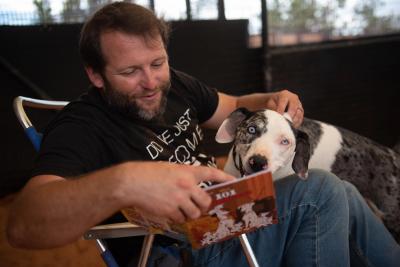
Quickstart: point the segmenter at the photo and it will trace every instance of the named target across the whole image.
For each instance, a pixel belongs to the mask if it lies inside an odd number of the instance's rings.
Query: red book
[[[276,207],[274,187],[271,174],[265,170],[236,180],[215,185],[205,189],[212,198],[212,202],[208,211],[198,218],[193,220],[189,220],[182,224],[169,224],[133,208],[121,210],[130,222],[152,229],[155,233],[161,233],[172,236],[176,238],[189,241],[193,248],[197,249],[214,243],[226,240],[244,233],[250,232],[262,227],[278,223]]]

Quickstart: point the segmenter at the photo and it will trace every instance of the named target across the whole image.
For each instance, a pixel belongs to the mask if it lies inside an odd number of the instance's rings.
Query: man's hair
[[[152,11],[139,5],[125,2],[115,2],[105,6],[96,12],[84,25],[81,32],[79,47],[81,57],[85,66],[90,67],[96,72],[102,73],[106,64],[106,62],[101,49],[100,37],[102,33],[109,31],[119,31],[130,34],[141,36],[146,39],[153,39],[160,35],[166,49],[170,32],[168,24],[161,19],[158,19]]]

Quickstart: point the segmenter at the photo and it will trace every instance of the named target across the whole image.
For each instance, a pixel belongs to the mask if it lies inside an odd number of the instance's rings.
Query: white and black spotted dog
[[[293,128],[290,117],[271,110],[262,110],[255,112],[251,112],[244,108],[240,108],[235,111],[223,122],[216,135],[217,142],[222,143],[234,142],[225,166],[225,171],[236,176],[241,176],[262,170],[270,170],[275,180],[295,173],[305,180],[309,168],[317,168],[327,170],[348,181],[355,185],[372,207],[376,206],[381,211],[383,220],[398,242],[400,241],[400,154],[369,139],[347,130],[317,121],[305,118],[302,125],[299,129]]]

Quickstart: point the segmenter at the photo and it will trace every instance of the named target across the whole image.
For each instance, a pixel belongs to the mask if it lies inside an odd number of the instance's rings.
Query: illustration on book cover
[[[196,219],[188,221],[182,224],[170,224],[165,222],[161,222],[155,218],[135,209],[124,209],[123,213],[130,221],[146,227],[154,229],[162,229],[163,231],[177,233],[182,235],[191,243],[192,247],[196,249],[204,247],[214,243],[223,241],[231,238],[278,222],[276,208],[274,187],[271,174],[268,172],[261,172],[244,178],[238,179],[233,182],[224,183],[209,187],[205,190],[212,198],[212,202],[208,211],[200,217]]]
[[[211,196],[213,200],[210,208],[207,213],[195,220],[188,221],[185,225],[186,231],[193,248],[199,248],[237,236],[241,234],[250,232],[262,227],[278,223],[275,199],[275,194],[271,175],[267,172],[262,172],[245,178],[236,180],[234,183],[223,184],[218,186],[209,188],[206,190]]]
[[[258,228],[269,225],[274,224],[274,218],[273,213],[268,211],[257,214],[253,208],[255,204],[254,202],[249,202],[251,203],[246,203],[238,207],[239,211],[243,212],[244,214],[239,222],[235,222],[232,216],[229,215],[229,211],[223,209],[223,205],[217,205],[213,209],[209,211],[209,215],[216,215],[219,221],[217,229],[215,232],[205,232],[201,241],[201,246],[206,246],[220,241],[228,237],[233,236],[239,233],[243,233],[254,228]]]

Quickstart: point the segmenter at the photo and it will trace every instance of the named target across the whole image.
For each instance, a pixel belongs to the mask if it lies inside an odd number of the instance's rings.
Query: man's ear
[[[85,67],[85,70],[88,76],[88,77],[94,86],[98,88],[103,88],[104,86],[104,82],[103,78],[101,74],[93,70],[93,68],[89,67]]]
[[[310,158],[310,146],[309,139],[308,135],[304,132],[297,129],[296,144],[295,155],[292,163],[292,167],[294,171],[300,178],[305,179],[307,178],[308,174],[308,166]]]
[[[228,143],[233,141],[235,137],[236,129],[240,123],[251,115],[251,112],[245,108],[238,108],[229,115],[222,123],[217,132],[215,139],[218,143]]]

